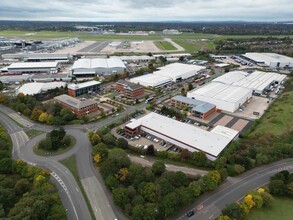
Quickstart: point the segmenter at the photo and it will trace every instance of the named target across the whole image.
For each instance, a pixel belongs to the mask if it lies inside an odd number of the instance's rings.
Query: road
[[[221,211],[227,204],[238,201],[244,197],[246,193],[262,186],[269,182],[270,177],[276,173],[282,170],[289,170],[289,172],[293,172],[293,159],[287,159],[289,160],[284,160],[268,165],[260,167],[253,169],[238,177],[229,177],[226,182],[221,185],[216,191],[210,193],[206,193],[202,196],[193,204],[184,210],[173,219],[182,219],[199,220],[216,219],[221,213]],[[185,215],[189,210],[194,210],[195,215],[189,218]]]
[[[41,157],[34,154],[32,148],[44,135],[39,136],[31,140],[30,141],[23,129],[12,120],[0,111],[0,122],[7,130],[11,137],[13,145],[12,155],[14,159],[19,159],[23,160],[27,162],[31,165],[36,165],[47,169],[52,172],[52,180],[57,186],[62,202],[64,206],[67,211],[67,218],[69,219],[78,220],[91,219],[90,214],[87,207],[83,196],[80,192],[79,187],[70,171],[64,166],[60,163],[52,158],[48,157]],[[74,153],[78,145],[70,151]]]

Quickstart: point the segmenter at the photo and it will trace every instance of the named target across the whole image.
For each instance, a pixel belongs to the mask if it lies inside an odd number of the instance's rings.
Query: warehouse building
[[[196,117],[203,119],[205,119],[210,115],[216,112],[216,106],[213,104],[212,104],[194,99],[185,97],[186,96],[176,96],[171,99],[171,105],[173,105],[173,106],[181,109],[188,108],[189,113],[190,112]]]
[[[254,63],[261,66],[264,66],[272,68],[292,68],[293,66],[293,58],[286,56],[274,53],[246,53],[242,55],[241,56],[241,57]]]
[[[18,84],[22,82],[28,82],[30,81],[32,76],[28,74],[23,74],[25,75],[10,75],[0,76],[0,81],[5,84]]]
[[[98,104],[95,100],[82,98],[81,99],[77,99],[70,96],[63,94],[65,95],[56,96],[54,99],[55,102],[60,104],[65,108],[69,109],[70,110],[79,117],[80,116],[82,116],[87,115],[91,113],[96,112],[99,110]]]
[[[36,62],[53,61],[57,61],[60,63],[67,63],[71,61],[72,61],[73,57],[69,54],[55,54],[49,53],[51,54],[45,53],[19,53],[17,54],[3,54],[2,57],[4,59],[15,59],[27,62]]]
[[[134,83],[139,84],[145,87],[159,88],[166,87],[172,84],[172,78],[170,77],[161,76],[157,74],[147,74],[145,75],[133,78],[130,79],[130,82]]]
[[[250,74],[246,72],[242,71],[233,71],[225,74],[213,80],[213,82],[218,82],[229,85],[237,86],[250,89],[256,94],[262,94],[266,90],[272,86],[283,84],[286,78],[286,75],[279,74],[271,72],[267,72],[255,71],[254,72]]]
[[[234,112],[250,99],[252,96],[252,89],[245,88],[237,86],[229,85],[218,82],[211,82],[205,86],[198,89],[193,90],[187,93],[187,97],[206,102],[216,105],[216,108],[221,110],[230,112]]]
[[[21,62],[17,63],[13,63],[9,66],[7,67],[8,71],[8,72],[13,73],[21,74],[26,73],[40,73],[55,74],[59,72],[60,67],[59,62]]]
[[[94,93],[100,91],[100,84],[102,83],[94,80],[92,81],[90,81],[78,84],[72,84],[68,85],[68,95],[75,97],[81,96],[86,94],[86,95]]]
[[[17,94],[22,93],[25,95],[33,95],[40,94],[49,90],[55,89],[58,88],[64,88],[66,87],[66,83],[64,82],[59,82],[41,83],[34,82],[32,83],[27,83],[23,85],[17,90]]]
[[[199,74],[199,72],[205,69],[205,67],[196,65],[185,64],[181,63],[174,63],[158,68],[160,70],[153,73],[156,75],[167,77],[171,77],[173,82],[176,82],[184,80],[192,77],[198,74]]]
[[[74,63],[72,67],[72,74],[76,77],[94,77],[98,75],[101,76],[108,76],[114,74],[121,74],[125,72],[126,71],[126,67],[122,60],[121,59],[111,58],[105,59],[107,58],[95,58],[93,59],[87,58],[83,59],[80,59],[74,62]]]
[[[126,80],[119,80],[116,84],[116,90],[128,97],[131,98],[138,98],[142,96],[143,96],[144,92],[144,87],[138,84],[133,83],[125,81]]]
[[[140,132],[144,132],[154,136],[169,143],[173,144],[180,148],[189,150],[191,152],[204,152],[209,160],[215,160],[219,155],[231,141],[238,137],[238,132],[232,129],[228,128],[218,125],[213,130],[209,131],[204,130],[192,125],[175,120],[152,112],[145,116],[139,119],[133,121],[125,126],[126,132],[132,135]],[[177,132],[179,131],[185,131],[183,132]]]

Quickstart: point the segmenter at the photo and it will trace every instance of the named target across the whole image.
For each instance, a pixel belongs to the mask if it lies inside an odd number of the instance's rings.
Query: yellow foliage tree
[[[101,157],[99,153],[97,153],[93,158],[96,163],[99,164],[101,160]]]
[[[229,216],[225,215],[220,215],[222,216],[219,216],[218,220],[232,220]]]
[[[217,171],[212,171],[208,173],[209,178],[210,177],[217,182],[217,185],[221,179],[221,176],[219,172]]]
[[[45,112],[44,111],[41,115],[40,113],[39,119],[38,117],[39,122],[44,123],[48,120],[49,115]]]
[[[249,195],[245,196],[243,201],[241,205],[241,207],[244,213],[247,215],[251,209],[255,206],[255,203],[252,198],[252,195],[248,194]]]
[[[261,194],[266,191],[262,188],[260,188],[256,191],[260,194]]]
[[[43,185],[42,184],[46,182],[46,177],[45,177],[42,175],[37,175],[34,179],[34,185],[35,187],[39,187]]]
[[[125,181],[129,173],[128,169],[126,168],[121,168],[116,176],[119,180],[123,182],[124,181]]]

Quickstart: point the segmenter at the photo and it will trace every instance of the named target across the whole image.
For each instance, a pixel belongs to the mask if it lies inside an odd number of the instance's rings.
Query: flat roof
[[[142,85],[137,84],[125,81],[126,80],[118,80],[116,84],[119,84],[129,88],[129,89],[134,90],[142,88]]]
[[[0,76],[0,81],[4,83],[4,82],[17,81],[26,81],[30,79],[31,77],[31,75],[8,75],[4,76]]]
[[[105,68],[126,68],[125,65],[121,59],[115,58],[107,58],[109,59],[103,58],[95,58],[91,59],[89,58],[85,58],[83,59],[79,59],[76,61],[74,63],[72,67],[73,71],[75,69],[86,69]]]
[[[214,79],[213,82],[220,82],[229,85],[239,86],[244,88],[248,88],[254,90],[258,92],[262,91],[267,87],[273,82],[276,81],[280,82],[285,80],[286,76],[286,75],[269,72],[254,71],[254,72],[250,74],[246,72],[242,71],[232,71]]]
[[[210,132],[189,124],[178,121],[158,114],[152,112],[145,116],[139,119],[126,125],[128,127],[132,129],[141,126],[148,128],[155,132],[159,133],[181,143],[185,144],[187,149],[192,152],[197,150],[202,151],[212,156],[217,157],[226,146],[237,136],[238,133],[239,132],[229,128],[222,128],[222,126],[218,125],[216,130]],[[183,132],[177,132],[181,130]]]
[[[155,87],[163,84],[170,83],[171,83],[172,79],[169,77],[162,76],[153,74],[147,74],[138,77],[132,78],[131,77],[130,82],[134,83],[138,83],[146,87],[150,86],[151,87]]]
[[[77,109],[79,109],[87,107],[91,105],[97,104],[97,101],[96,101],[92,99],[87,99],[81,98],[83,99],[77,99],[65,94],[62,95],[54,97],[54,99]]]
[[[171,77],[171,78],[175,79],[182,76],[187,73],[193,72],[194,76],[198,71],[205,69],[205,68],[206,67],[197,65],[189,64],[177,63],[174,63],[170,64],[159,68],[158,67],[159,71],[155,71],[154,74],[167,77]]]
[[[266,63],[268,65],[272,62],[284,62],[293,63],[293,58],[286,56],[275,53],[244,53],[243,56],[255,61],[255,62],[260,63]]]
[[[249,93],[251,93],[251,89],[244,88],[237,86],[229,85],[217,82],[212,82],[202,87],[188,92],[188,94],[194,94],[205,97],[209,97],[215,99],[224,101],[232,103],[236,103]]]
[[[25,95],[33,95],[38,94],[45,91],[52,89],[63,87],[67,86],[65,82],[59,82],[41,83],[34,82],[32,83],[27,83],[21,86],[17,91],[18,95],[19,93],[23,93]]]
[[[213,104],[209,103],[194,99],[183,96],[178,95],[178,96],[173,97],[172,100],[183,102],[188,104],[195,107],[192,109],[198,112],[204,113],[207,112],[215,107],[217,107]]]
[[[58,66],[59,62],[20,62],[18,63],[12,63],[9,67],[8,65],[8,70],[11,69],[23,69],[40,68],[56,68]]]
[[[68,88],[74,90],[88,87],[96,85],[100,85],[102,83],[94,80],[91,81],[90,81],[82,83],[76,84],[72,84],[68,85]]]

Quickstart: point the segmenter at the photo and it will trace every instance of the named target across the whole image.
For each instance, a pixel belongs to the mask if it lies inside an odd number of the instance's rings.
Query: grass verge
[[[293,199],[287,198],[282,198],[276,197],[272,208],[253,209],[251,212],[246,218],[246,220],[274,220],[278,219],[283,220],[291,220],[293,215],[293,208],[292,210],[293,204]]]
[[[76,160],[75,155],[73,155],[65,159],[60,161],[62,164],[68,168],[74,177],[82,193],[85,200],[90,213],[92,219],[95,219],[95,216],[92,207],[84,189],[81,182],[79,177],[77,168],[76,164]]]
[[[154,43],[156,46],[157,47],[162,50],[176,50],[177,48],[173,46],[170,42],[166,41],[155,41]]]
[[[62,154],[68,151],[76,145],[76,140],[73,136],[69,135],[69,136],[71,139],[71,143],[68,147],[64,148],[61,148],[56,151],[48,151],[43,149],[39,149],[38,146],[38,144],[35,145],[33,149],[34,153],[40,156],[54,156]]]
[[[25,132],[30,139],[32,139],[32,138],[44,133],[45,132],[33,129],[29,129],[31,130],[26,130]]]

